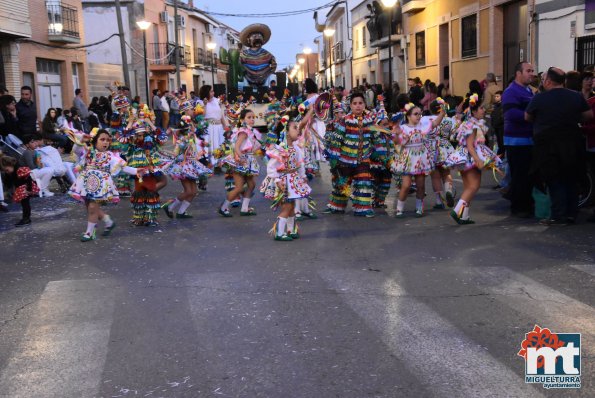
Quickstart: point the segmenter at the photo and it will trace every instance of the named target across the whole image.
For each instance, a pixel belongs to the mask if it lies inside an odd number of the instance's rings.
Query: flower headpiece
[[[478,103],[479,99],[479,98],[478,94],[474,93],[469,97],[469,105],[472,106],[476,105]]]
[[[197,115],[203,115],[205,111],[204,108],[204,106],[199,103],[197,103],[194,109],[194,114]]]
[[[411,103],[407,103],[404,107],[405,111],[408,112],[415,107],[417,106],[415,104],[410,102]]]

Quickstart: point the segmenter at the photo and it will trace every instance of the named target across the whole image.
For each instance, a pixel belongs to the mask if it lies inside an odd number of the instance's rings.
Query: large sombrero
[[[330,109],[332,103],[331,95],[327,92],[326,92],[319,95],[316,100],[313,106],[315,115],[321,120],[325,120],[328,118]]]
[[[244,45],[249,46],[248,41],[249,36],[253,33],[261,33],[263,36],[263,45],[267,43],[271,36],[271,31],[268,26],[264,24],[256,23],[257,24],[252,24],[243,29],[240,34],[240,42]]]

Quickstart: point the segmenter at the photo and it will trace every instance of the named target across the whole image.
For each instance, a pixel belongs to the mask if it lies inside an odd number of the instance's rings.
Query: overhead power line
[[[72,46],[64,46],[49,44],[41,42],[36,41],[31,39],[19,39],[18,42],[25,43],[30,43],[46,47],[67,50],[82,49],[98,45],[108,41],[112,38],[120,35],[115,33],[103,40],[97,42],[84,45]]]
[[[331,7],[339,2],[337,1],[332,1],[321,6],[307,9],[290,11],[279,12],[271,13],[253,13],[239,14],[214,12],[208,11],[203,11],[207,14],[214,16],[232,17],[247,18],[267,18],[284,17],[310,13],[323,9]]]

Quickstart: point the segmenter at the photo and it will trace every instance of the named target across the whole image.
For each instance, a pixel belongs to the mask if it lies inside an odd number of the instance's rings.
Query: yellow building
[[[534,0],[408,0],[403,1],[404,27],[408,44],[407,61],[408,77],[419,77],[423,82],[427,79],[437,83],[449,82],[452,94],[463,96],[467,93],[469,81],[475,79],[482,82],[487,72],[493,72],[505,87],[507,82],[514,75],[514,66],[521,61],[530,61],[532,54],[530,43],[529,17],[532,13]]]

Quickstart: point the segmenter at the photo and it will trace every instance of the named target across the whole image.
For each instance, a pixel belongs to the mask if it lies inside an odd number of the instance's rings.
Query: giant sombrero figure
[[[262,47],[265,44],[269,41],[271,34],[270,28],[266,25],[262,24],[252,24],[245,28],[240,34],[240,40],[243,46],[240,56],[240,61],[245,71],[245,77],[250,84],[260,86],[264,84],[269,76],[276,71],[277,64],[274,56]]]

